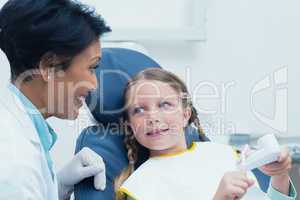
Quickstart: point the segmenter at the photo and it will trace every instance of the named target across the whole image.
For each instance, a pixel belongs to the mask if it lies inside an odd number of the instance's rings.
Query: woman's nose
[[[96,74],[94,74],[92,79],[91,82],[91,86],[90,90],[96,90],[98,86],[98,82],[97,79]]]

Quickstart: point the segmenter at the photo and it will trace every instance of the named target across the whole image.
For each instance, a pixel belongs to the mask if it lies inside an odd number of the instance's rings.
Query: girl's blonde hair
[[[201,127],[197,112],[197,111],[193,105],[189,94],[186,86],[180,78],[174,74],[165,70],[158,68],[149,68],[140,72],[129,81],[125,90],[124,95],[125,104],[127,107],[129,97],[128,92],[132,86],[136,84],[139,81],[143,80],[158,81],[169,84],[170,88],[171,87],[181,96],[183,109],[184,108],[190,107],[192,112],[191,111],[191,116],[188,122],[188,126],[193,123],[197,128],[200,136],[200,139],[205,140],[205,135],[203,130]],[[123,123],[123,127],[125,135],[124,142],[127,149],[127,155],[129,163],[128,167],[124,170],[122,172],[115,180],[114,186],[116,194],[116,200],[126,200],[126,195],[118,191],[123,183],[133,172],[135,168],[135,165],[138,159],[138,150],[140,145],[138,144],[130,127],[128,121],[129,118],[127,110],[124,113],[124,117],[125,123]]]

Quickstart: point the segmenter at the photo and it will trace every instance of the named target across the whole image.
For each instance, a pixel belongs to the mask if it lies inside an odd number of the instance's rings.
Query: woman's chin
[[[79,109],[74,109],[73,113],[70,115],[68,116],[70,117],[67,119],[72,120],[78,119],[77,118],[79,115]]]
[[[62,119],[70,120],[74,120],[77,119],[77,118],[79,114],[79,109],[75,108],[76,109],[73,109],[71,113],[70,111],[65,113],[56,114],[55,117]]]

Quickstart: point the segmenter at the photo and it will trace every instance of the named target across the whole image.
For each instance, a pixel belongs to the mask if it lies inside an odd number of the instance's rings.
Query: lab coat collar
[[[19,98],[11,91],[9,90],[8,85],[4,85],[6,86],[1,86],[1,94],[0,101],[1,107],[11,114],[16,122],[18,124],[22,127],[24,131],[21,134],[29,140],[29,141],[40,144],[40,141],[37,134],[34,126],[25,110],[25,109]]]
[[[17,88],[12,84],[8,84],[8,88],[11,92],[12,97],[15,104],[14,106],[17,111],[17,115],[15,116],[18,120],[26,129],[26,135],[30,140],[34,142],[41,143],[45,151],[49,151],[53,146],[57,139],[57,136],[53,129],[50,126],[45,120],[38,109],[34,106],[28,98]],[[33,129],[36,131],[28,131],[27,128]],[[25,121],[23,120],[26,119]]]

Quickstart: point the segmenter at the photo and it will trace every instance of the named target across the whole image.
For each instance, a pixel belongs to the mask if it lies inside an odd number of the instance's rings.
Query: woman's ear
[[[44,68],[40,68],[39,71],[40,69],[40,73],[42,78],[44,82],[48,82],[50,79],[50,70],[47,68],[48,69]]]
[[[42,78],[45,82],[49,82],[48,81],[50,78],[50,68],[51,64],[50,61],[49,56],[46,55],[42,57],[39,63],[39,71]]]
[[[184,108],[183,113],[184,123],[184,127],[186,127],[187,126],[189,121],[191,117],[192,112],[191,107],[187,106],[189,107]]]
[[[46,53],[41,59],[39,63],[39,69],[42,79],[46,82],[48,82],[53,75],[54,73],[54,67],[59,61],[59,60],[55,54],[51,53]]]

